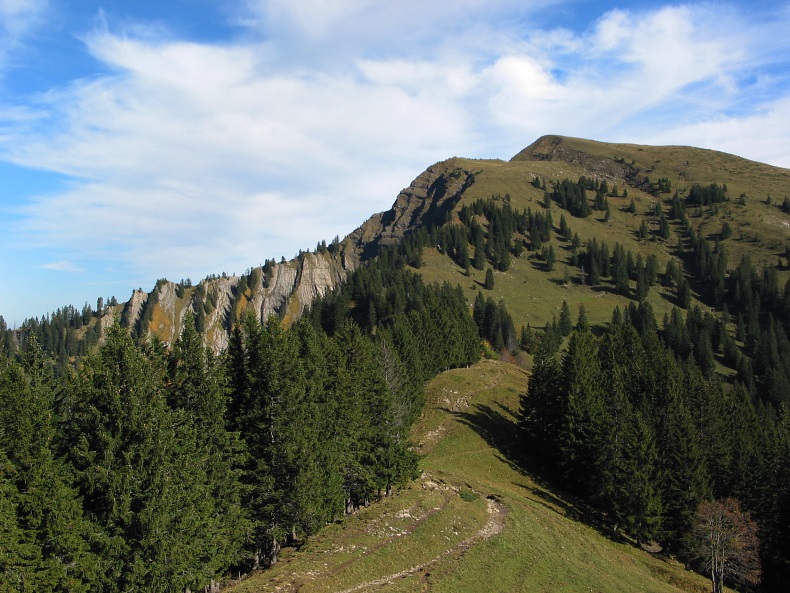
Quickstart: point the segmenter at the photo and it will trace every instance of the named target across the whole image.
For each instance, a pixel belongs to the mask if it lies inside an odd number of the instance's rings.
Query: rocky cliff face
[[[456,158],[433,165],[420,175],[405,189],[401,191],[391,209],[373,216],[345,239],[351,248],[350,255],[361,261],[374,255],[380,247],[387,246],[397,243],[409,229],[443,223],[450,214],[464,192],[475,180],[473,172],[463,167]]]
[[[327,252],[305,254],[297,259],[254,269],[243,276],[224,276],[205,279],[196,286],[186,286],[160,279],[151,294],[140,290],[134,291],[130,299],[122,308],[121,322],[139,335],[155,334],[165,342],[172,343],[182,331],[186,315],[191,312],[206,338],[207,343],[216,353],[225,349],[234,323],[251,311],[261,322],[271,315],[280,315],[287,323],[298,319],[310,305],[314,298],[338,286],[353,268],[345,263],[344,254]],[[104,329],[108,326],[116,313],[109,310],[102,322]],[[358,262],[360,258],[347,258]]]
[[[373,216],[341,242],[326,251],[303,254],[297,259],[256,268],[243,276],[227,276],[207,278],[195,286],[186,286],[163,280],[158,281],[151,294],[137,289],[122,309],[122,322],[140,336],[154,334],[171,344],[181,332],[186,315],[191,312],[211,348],[217,352],[226,349],[233,324],[251,311],[261,321],[278,314],[287,324],[298,319],[316,298],[337,287],[349,273],[375,255],[381,247],[395,244],[411,229],[423,225],[440,224],[444,222],[463,193],[474,181],[474,174],[465,168],[454,158],[430,167],[401,192],[390,210]],[[109,324],[116,311],[107,314],[103,320],[103,327]]]

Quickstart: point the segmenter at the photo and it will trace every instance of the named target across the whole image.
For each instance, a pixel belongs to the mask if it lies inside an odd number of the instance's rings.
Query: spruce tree
[[[202,580],[207,581],[241,560],[244,540],[249,527],[241,505],[241,484],[239,470],[242,460],[242,445],[238,434],[226,430],[227,421],[228,385],[222,366],[210,350],[204,347],[201,337],[195,329],[191,315],[187,315],[182,333],[174,346],[169,358],[168,399],[174,409],[185,412],[195,430],[198,451],[201,456],[207,482],[203,485],[210,494],[210,502],[214,507],[211,517],[199,539],[193,542],[192,547],[203,551]]]
[[[556,465],[561,458],[557,445],[561,433],[563,420],[565,413],[565,400],[562,388],[562,377],[560,367],[553,355],[539,349],[536,355],[531,378],[527,392],[520,395],[519,425],[526,445],[524,455],[544,465],[549,471],[556,470]]]
[[[639,268],[637,273],[636,292],[636,299],[641,303],[645,301],[647,297],[649,289],[649,286],[646,274],[644,268]]]
[[[107,339],[97,355],[85,360],[69,390],[69,449],[86,510],[99,532],[94,538],[98,560],[96,568],[104,578],[101,582],[104,591],[144,590],[156,587],[168,590],[200,587],[208,584],[202,547],[193,545],[211,529],[215,509],[196,433],[185,412],[168,408],[164,391],[166,365],[158,353],[146,355],[135,346],[127,332],[116,325],[107,332]]]
[[[341,357],[335,342],[311,323],[301,320],[292,329],[297,335],[305,382],[305,394],[301,416],[302,426],[298,427],[302,460],[298,480],[290,491],[289,504],[293,505],[296,528],[302,533],[308,535],[314,533],[323,525],[343,515],[345,508],[345,496],[343,491],[342,472],[343,453],[339,448],[336,438],[336,402],[332,396],[336,392],[338,384],[338,369],[342,368]]]
[[[561,310],[559,318],[559,328],[561,333],[564,337],[570,335],[573,330],[573,324],[571,316],[569,307],[567,301],[563,300],[562,303]]]
[[[556,261],[556,255],[554,250],[553,245],[549,245],[548,249],[546,251],[544,259],[546,266],[546,270],[550,272],[554,270],[555,265]]]
[[[494,281],[493,270],[489,267],[486,272],[484,284],[484,288],[487,290],[492,290],[494,286]]]
[[[575,329],[579,331],[587,331],[590,329],[589,322],[587,317],[586,310],[583,303],[580,303],[578,309],[577,321],[576,324]]]
[[[688,281],[684,279],[681,284],[679,288],[679,297],[681,306],[685,309],[689,309],[691,304],[692,296],[690,285]]]
[[[657,535],[661,519],[661,500],[658,488],[657,450],[654,432],[642,411],[645,404],[643,383],[650,381],[645,376],[649,369],[648,358],[639,335],[632,325],[613,324],[602,339],[599,351],[601,371],[608,384],[601,429],[604,435],[596,462],[594,499],[601,508],[607,511],[616,527],[621,528],[643,542]]]
[[[98,558],[90,550],[93,529],[85,518],[78,494],[73,487],[70,469],[58,455],[60,447],[55,407],[56,381],[36,340],[32,338],[21,364],[9,363],[0,375],[0,454],[5,466],[0,471],[4,476],[4,486],[16,503],[16,521],[9,524],[9,536],[22,536],[15,542],[11,538],[9,544],[22,565],[4,567],[4,572],[10,571],[11,579],[23,585],[19,590],[68,591],[87,591],[91,584],[99,580]]]
[[[625,474],[627,478],[623,485],[627,493],[624,507],[620,508],[626,529],[641,542],[648,541],[658,535],[661,525],[663,506],[658,487],[659,482],[657,473],[657,450],[654,433],[645,417],[637,411],[632,419],[633,424],[625,434]]]
[[[564,407],[564,415],[558,445],[562,459],[561,464],[564,480],[573,491],[580,494],[589,494],[595,491],[599,476],[590,474],[590,470],[597,467],[597,459],[603,443],[604,400],[596,340],[590,332],[573,332],[571,336],[562,364],[563,388],[567,402]]]

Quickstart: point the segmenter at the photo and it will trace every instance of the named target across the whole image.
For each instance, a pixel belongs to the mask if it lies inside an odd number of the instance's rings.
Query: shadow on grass
[[[481,436],[488,444],[499,452],[498,458],[507,464],[510,468],[534,482],[536,487],[523,483],[513,483],[523,488],[528,492],[528,498],[550,510],[596,529],[600,534],[615,542],[622,543],[629,541],[621,534],[611,529],[599,512],[584,501],[565,493],[546,476],[545,468],[541,468],[538,463],[524,452],[519,436],[519,428],[512,418],[514,412],[502,404],[496,403],[496,409],[488,405],[476,404],[472,411],[459,411],[445,410]]]

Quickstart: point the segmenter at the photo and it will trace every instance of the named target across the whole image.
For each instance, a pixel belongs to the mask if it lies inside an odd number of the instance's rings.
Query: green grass
[[[644,219],[652,230],[657,230],[657,221],[650,213],[659,200],[665,213],[669,213],[672,195],[677,188],[683,193],[692,184],[726,184],[731,201],[718,206],[718,214],[709,209],[689,208],[688,215],[697,232],[711,239],[719,233],[725,220],[730,224],[734,234],[720,243],[726,251],[730,270],[736,266],[744,254],[749,254],[754,264],[774,266],[781,261],[780,287],[790,278],[790,264],[784,254],[786,244],[790,244],[790,217],[777,207],[790,192],[790,171],[714,151],[684,147],[654,147],[603,143],[564,137],[557,145],[563,151],[557,160],[529,160],[532,150],[547,152],[550,139],[541,140],[511,161],[451,159],[444,164],[449,172],[460,168],[475,173],[475,181],[464,193],[458,208],[476,200],[509,194],[514,208],[542,209],[543,191],[530,185],[535,175],[546,180],[578,179],[581,175],[606,179],[610,187],[617,184],[620,195],[627,186],[629,198],[609,197],[612,218],[606,223],[600,211],[585,219],[575,218],[552,203],[551,210],[556,231],[562,213],[583,243],[593,238],[613,246],[618,242],[637,255],[657,255],[662,273],[670,257],[677,257],[676,246],[682,231],[678,222],[670,222],[672,236],[666,242],[652,235],[648,240],[637,240],[636,232]],[[517,326],[529,323],[533,327],[542,327],[559,312],[562,301],[567,300],[574,317],[580,303],[584,304],[591,324],[607,323],[616,304],[622,309],[631,301],[627,298],[614,294],[609,283],[593,288],[578,284],[579,270],[569,265],[569,245],[555,236],[551,240],[558,258],[555,270],[547,273],[537,255],[526,251],[504,272],[495,272],[495,288],[491,291],[483,291],[484,296],[505,300]],[[427,248],[424,253],[424,265],[418,270],[427,281],[445,281],[463,286],[470,303],[482,288],[485,272],[472,269],[470,278],[447,257]],[[672,192],[657,197],[625,184],[623,163],[640,169],[640,176],[648,175],[653,181],[665,176],[672,181]],[[650,291],[648,299],[660,324],[664,314],[678,303],[675,293],[655,286]],[[633,197],[638,211],[634,215],[624,211]],[[742,192],[747,196],[745,205],[738,205],[737,200]],[[764,203],[768,195],[772,195],[773,205]],[[693,303],[709,309],[695,298]]]
[[[278,564],[230,590],[236,592],[293,591],[308,592],[373,591],[386,587],[387,591],[485,592],[590,591],[707,592],[708,582],[671,560],[652,555],[623,540],[613,540],[587,523],[584,511],[513,464],[514,416],[520,392],[526,388],[527,374],[516,366],[486,360],[473,368],[448,371],[427,385],[428,404],[412,435],[416,448],[422,455],[422,477],[397,493],[322,531],[298,551],[289,550]],[[474,537],[494,516],[505,522],[502,531],[486,539]],[[383,577],[405,571],[404,575],[381,584]],[[503,510],[501,515],[492,515],[488,509],[492,504]]]

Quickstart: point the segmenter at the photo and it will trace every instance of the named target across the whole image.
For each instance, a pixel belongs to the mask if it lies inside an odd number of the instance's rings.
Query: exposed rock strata
[[[382,247],[395,244],[411,229],[424,225],[442,224],[450,214],[463,193],[474,181],[474,172],[464,169],[454,158],[430,167],[401,192],[390,210],[373,216],[330,251],[303,254],[297,259],[272,265],[268,274],[258,267],[240,284],[242,276],[223,276],[201,281],[202,289],[186,287],[164,280],[159,281],[150,296],[141,290],[135,291],[123,310],[124,323],[129,327],[148,326],[139,328],[139,334],[152,333],[171,344],[182,331],[185,315],[190,311],[197,315],[203,308],[205,341],[216,352],[226,349],[234,322],[250,310],[261,321],[277,314],[289,323],[298,319],[316,298],[337,287],[352,270],[362,265]],[[146,304],[151,297],[152,311],[146,313]],[[109,311],[103,323],[107,319],[113,319]]]

